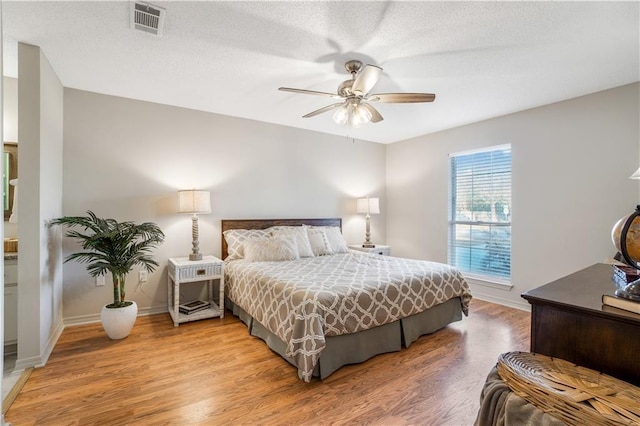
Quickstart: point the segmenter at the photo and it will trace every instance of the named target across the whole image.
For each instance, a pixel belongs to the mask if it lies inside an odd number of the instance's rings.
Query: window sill
[[[502,290],[509,291],[513,288],[513,284],[509,282],[505,281],[492,280],[482,277],[475,276],[471,275],[466,275],[463,273],[468,282],[471,284]]]

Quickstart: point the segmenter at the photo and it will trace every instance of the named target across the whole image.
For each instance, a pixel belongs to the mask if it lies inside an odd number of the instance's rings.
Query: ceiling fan
[[[352,78],[343,82],[338,86],[337,93],[333,93],[285,87],[280,87],[279,90],[289,92],[323,96],[341,100],[341,102],[332,104],[306,114],[302,118],[309,118],[335,109],[333,119],[339,124],[347,124],[356,127],[363,123],[370,122],[376,123],[382,121],[383,117],[369,102],[396,103],[408,103],[431,102],[435,101],[435,94],[423,93],[370,93],[377,82],[383,69],[374,65],[366,65],[362,69],[362,62],[358,60],[350,60],[345,63],[346,70],[351,74]]]

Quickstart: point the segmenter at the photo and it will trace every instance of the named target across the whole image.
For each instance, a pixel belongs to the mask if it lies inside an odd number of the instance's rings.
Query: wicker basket
[[[640,425],[640,388],[596,371],[575,365],[567,361],[538,354],[521,352],[510,352],[501,355],[498,360],[497,369],[500,376],[513,392],[535,406],[570,425]]]

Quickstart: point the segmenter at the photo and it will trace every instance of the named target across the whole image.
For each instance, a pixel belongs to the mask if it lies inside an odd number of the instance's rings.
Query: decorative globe
[[[640,262],[640,217],[637,212],[626,216],[617,221],[612,230],[612,240],[617,250],[622,253],[621,237],[624,226],[628,219],[633,215],[634,217],[626,235],[626,249],[629,259],[635,262]]]

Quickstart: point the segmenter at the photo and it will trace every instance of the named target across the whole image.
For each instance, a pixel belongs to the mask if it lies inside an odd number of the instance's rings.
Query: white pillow
[[[312,249],[306,229],[302,226],[275,226],[268,229],[273,237],[280,238],[285,238],[294,239],[299,257],[313,257],[314,253]]]
[[[243,243],[248,239],[265,239],[270,238],[270,234],[268,230],[249,229],[251,230],[243,229],[233,229],[231,230],[227,230],[223,232],[224,237],[227,244],[227,249],[228,255],[224,260],[229,260],[242,259],[244,256],[244,250]]]
[[[348,253],[349,251],[347,243],[342,234],[339,227],[323,227],[327,237],[331,251],[334,253]]]
[[[298,259],[298,255],[295,242],[291,239],[275,238],[270,238],[268,239],[248,239],[244,241],[244,252],[245,260],[250,262],[267,261],[282,261]]]
[[[328,240],[327,235],[323,227],[306,227],[309,239],[313,253],[317,256],[325,255],[329,255],[334,253],[332,250]]]

